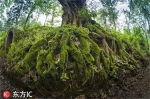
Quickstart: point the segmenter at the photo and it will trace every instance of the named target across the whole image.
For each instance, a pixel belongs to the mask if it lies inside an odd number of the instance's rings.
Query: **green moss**
[[[84,54],[86,54],[90,53],[90,44],[89,40],[83,37],[80,37],[79,40],[80,42],[79,47]]]
[[[141,47],[138,42],[136,44],[133,39],[132,42],[126,41],[133,38],[123,37],[122,34],[110,33],[98,25],[89,25],[85,28],[86,27],[79,27],[68,25],[61,27],[54,28],[44,27],[38,25],[30,27],[26,27],[24,30],[20,30],[16,29],[16,41],[12,43],[7,56],[9,62],[14,64],[5,67],[8,69],[8,73],[20,74],[20,79],[25,77],[25,75],[29,75],[30,71],[35,71],[34,76],[38,76],[40,78],[35,82],[34,80],[30,79],[33,85],[29,86],[26,83],[27,87],[35,88],[39,88],[44,91],[48,92],[53,90],[56,91],[56,90],[67,93],[68,92],[79,92],[79,90],[88,90],[85,88],[89,88],[89,84],[94,89],[98,88],[102,88],[101,85],[108,83],[109,78],[114,77],[112,78],[117,78],[117,72],[119,68],[124,69],[135,70],[137,61],[134,57],[135,54],[141,56]],[[132,45],[131,43],[135,44],[133,47],[138,47],[129,49]],[[92,33],[95,33],[94,37],[88,35]],[[17,35],[20,31],[22,33]]]
[[[91,65],[93,65],[94,60],[95,61],[94,57],[90,54],[86,54],[85,57],[87,63]]]
[[[62,73],[62,76],[59,78],[63,81],[65,81],[69,79],[69,76],[68,78],[67,73]]]
[[[101,59],[103,63],[104,68],[108,73],[110,69],[110,61],[109,56],[108,58],[104,52],[102,52],[101,55]]]
[[[95,60],[96,65],[99,66],[100,64],[100,54],[101,50],[99,46],[92,40],[90,40],[91,44],[90,48],[91,46],[90,50],[92,51],[90,51]]]
[[[99,74],[100,74],[102,78],[100,79],[104,80],[108,79],[108,73],[103,69],[101,69]]]
[[[1,31],[0,34],[0,55],[5,55],[6,54],[5,47],[5,41],[7,33],[5,31]]]
[[[46,57],[46,63],[48,64],[48,68],[49,69],[45,70],[44,74],[46,74],[50,72],[50,75],[51,73],[53,77],[56,73],[56,70],[55,63],[53,59],[53,54],[58,45],[58,42],[56,42],[54,43],[53,44],[48,50],[48,55]],[[54,72],[51,71],[54,70]]]
[[[76,28],[75,32],[79,35],[84,37],[88,37],[89,32],[88,28],[82,28],[84,27],[80,28]]]
[[[73,58],[76,63],[78,67],[78,68],[82,70],[83,65],[81,64],[85,64],[84,58],[80,50],[76,48],[74,43],[71,39],[70,41],[70,50],[72,58]]]
[[[85,71],[85,78],[84,76],[82,85],[86,85],[84,84],[92,77],[91,73],[92,75],[92,69],[90,68],[86,68]]]
[[[47,50],[40,50],[38,53],[37,60],[36,69],[38,74],[41,75],[45,72],[45,70],[49,69],[47,68],[49,67],[45,65],[47,65],[45,61],[45,58],[47,54]]]
[[[22,61],[23,62],[21,62],[17,65],[15,67],[15,71],[21,75],[23,75],[29,72],[30,71],[30,67],[28,63],[27,65],[27,63]]]
[[[68,50],[67,44],[69,39],[69,33],[68,32],[70,31],[64,30],[64,32],[63,32],[60,44],[61,49],[60,56],[60,67],[61,65],[60,69],[61,67],[64,73],[66,68],[67,67],[66,64],[68,61],[68,54],[67,50]]]
[[[118,78],[118,73],[117,75],[118,69],[116,68],[117,67],[113,65],[110,67],[111,71],[109,72],[109,76],[113,78],[114,79]]]

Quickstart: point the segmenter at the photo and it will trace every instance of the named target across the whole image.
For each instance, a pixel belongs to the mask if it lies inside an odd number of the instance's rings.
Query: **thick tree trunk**
[[[81,26],[83,22],[82,23],[83,19],[80,15],[79,17],[79,11],[84,7],[85,7],[86,0],[58,0],[62,6],[63,8],[64,14],[63,12],[62,19],[62,25],[69,24],[74,24],[80,26]]]

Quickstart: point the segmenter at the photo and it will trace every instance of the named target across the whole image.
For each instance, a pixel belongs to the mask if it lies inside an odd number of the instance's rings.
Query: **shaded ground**
[[[138,70],[136,75],[135,76],[133,75],[127,75],[125,76],[120,73],[119,80],[117,80],[117,85],[112,88],[111,91],[111,92],[108,99],[150,99],[150,65],[149,63],[148,67],[142,68]],[[146,59],[150,62],[150,58]]]
[[[118,83],[112,88],[111,88],[110,92],[107,98],[105,97],[107,99],[150,99],[150,64],[149,66],[144,68],[145,69],[140,69],[137,71],[137,75],[135,76],[129,74],[125,75],[121,73],[125,71],[120,72],[119,80],[115,81]],[[20,88],[13,87],[16,86],[15,81],[11,81],[11,82],[8,80],[7,79],[3,73],[2,75],[3,71],[3,67],[5,66],[6,60],[4,57],[0,57],[0,92],[2,93],[3,90],[10,90],[11,92],[18,91],[24,91]],[[31,98],[34,99],[43,99],[41,98],[33,97],[35,98]],[[79,99],[83,99],[85,98],[84,96],[81,98]],[[150,63],[150,58],[148,59],[149,61]],[[0,98],[1,99],[2,99],[1,95]],[[50,99],[52,98],[48,98],[46,99]],[[15,98],[10,98],[13,99]],[[45,99],[47,98],[42,98]]]
[[[8,99],[15,99],[12,97],[12,93],[15,91],[23,91],[23,89],[16,87],[15,88],[16,84],[15,86],[15,81],[9,81],[5,76],[4,69],[3,69],[6,64],[6,58],[4,57],[0,57],[0,92],[1,94],[0,99],[4,99],[2,97],[2,92],[5,90],[7,90],[11,92],[11,98]],[[18,97],[17,99],[19,99]]]

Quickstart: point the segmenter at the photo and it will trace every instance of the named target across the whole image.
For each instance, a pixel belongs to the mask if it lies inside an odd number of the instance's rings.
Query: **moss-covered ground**
[[[147,46],[143,38],[143,44],[133,36],[119,33],[115,31],[109,31],[105,29],[98,25],[87,24],[87,27],[77,27],[72,25],[68,25],[61,27],[57,27],[53,28],[44,26],[35,25],[31,27],[27,27],[23,29],[15,29],[15,41],[11,45],[7,54],[7,62],[6,71],[9,77],[21,83],[26,89],[35,90],[39,93],[45,95],[51,92],[59,92],[68,96],[76,94],[80,94],[84,92],[89,92],[95,90],[99,90],[106,91],[112,84],[114,80],[118,78],[118,72],[120,69],[124,70],[128,70],[132,72],[132,73],[136,73],[136,70],[140,61],[145,67],[146,63],[143,60],[146,54]],[[0,39],[1,41],[1,52],[4,51],[5,35]]]

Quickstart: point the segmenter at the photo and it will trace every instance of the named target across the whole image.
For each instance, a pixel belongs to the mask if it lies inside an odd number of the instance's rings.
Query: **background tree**
[[[108,26],[112,27],[111,26],[115,29],[116,29],[116,23],[118,15],[118,12],[115,7],[117,6],[117,2],[119,1],[115,0],[98,0],[101,2],[102,6],[103,7],[99,9],[99,11],[100,17],[102,22],[103,20],[103,24],[108,27]]]
[[[20,23],[20,19],[22,16],[26,17],[26,19],[24,23],[25,24],[30,20],[28,19],[33,19],[30,17],[33,17],[33,13],[37,11],[43,14],[46,14],[47,17],[50,13],[50,9],[51,10],[56,7],[58,7],[58,2],[56,2],[56,0],[49,1],[49,0],[25,0],[26,1],[19,0],[15,0],[12,7],[9,8],[11,9],[7,12],[8,22],[15,23],[17,25],[19,21]],[[37,18],[38,20],[38,17]]]
[[[148,42],[149,36],[148,38],[149,34],[149,32],[150,26],[149,28],[150,24],[149,26],[150,9],[149,11],[150,6],[149,2],[150,2],[149,0],[140,1],[136,0],[135,1],[131,0],[127,1],[129,2],[129,6],[130,10],[127,12],[128,14],[129,12],[130,16],[126,16],[131,20],[132,20],[132,21],[130,26],[134,27],[135,26],[140,26],[144,32],[145,33],[145,37],[147,40],[148,50],[149,48],[149,40]]]

